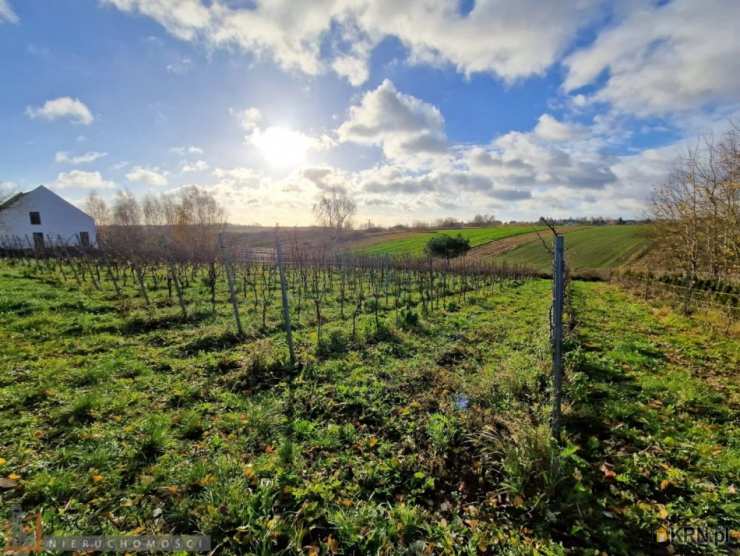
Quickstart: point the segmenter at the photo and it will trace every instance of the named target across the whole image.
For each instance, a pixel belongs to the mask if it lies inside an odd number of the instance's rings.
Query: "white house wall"
[[[27,236],[29,242],[33,245],[33,233],[43,233],[46,244],[50,242],[54,244],[78,245],[80,232],[88,232],[91,245],[96,244],[96,229],[94,220],[82,211],[44,187],[40,187],[26,194],[10,206],[0,210],[0,236],[18,236],[23,242]],[[30,212],[40,212],[41,225],[32,225],[30,219]]]

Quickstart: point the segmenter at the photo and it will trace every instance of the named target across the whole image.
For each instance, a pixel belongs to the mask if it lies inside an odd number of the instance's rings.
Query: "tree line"
[[[700,277],[710,277],[714,279],[736,279],[740,271],[740,216],[738,209],[740,198],[740,129],[733,123],[729,129],[718,138],[706,135],[676,161],[666,181],[655,188],[652,200],[652,214],[654,218],[657,245],[655,251],[661,259],[662,267],[683,272],[688,287],[692,288]]]

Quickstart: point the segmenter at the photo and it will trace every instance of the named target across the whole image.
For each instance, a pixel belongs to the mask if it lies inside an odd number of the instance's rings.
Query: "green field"
[[[446,229],[429,232],[412,232],[403,238],[383,241],[381,238],[377,243],[360,248],[354,251],[360,254],[377,255],[410,255],[421,256],[427,243],[435,234],[461,235],[470,241],[471,248],[494,241],[535,231],[542,230],[543,226],[528,225],[526,226],[504,226],[480,228]]]
[[[586,548],[613,554],[655,553],[657,527],[674,524],[737,528],[740,509],[735,491],[739,479],[737,341],[713,335],[708,323],[650,307],[607,283],[576,283],[573,290],[579,325],[567,344],[563,444],[551,443],[548,432],[549,280],[501,281],[464,297],[453,295],[427,315],[418,306],[400,320],[393,311],[362,311],[356,338],[349,338],[350,321],[341,318],[333,293],[325,299],[324,343],[318,348],[310,309],[295,321],[300,373],[288,373],[278,303],[270,308],[266,328],[246,298],[242,309],[247,339],[235,338],[223,284],[219,284],[217,311],[211,313],[207,290],[195,279],[186,291],[191,316],[183,320],[162,286],[149,288],[154,308],[146,311],[129,281],[124,306],[105,282],[102,291],[45,272],[0,264],[0,472],[0,520],[15,503],[27,512],[40,511],[46,534],[208,534],[218,554],[515,554],[581,552]],[[705,546],[677,544],[677,553],[705,552]]]
[[[615,267],[628,262],[646,251],[650,244],[648,225],[610,225],[575,230],[565,233],[566,259],[572,271],[577,272],[584,269],[602,269]],[[544,248],[540,239],[535,239],[495,258],[499,261],[526,265],[541,271],[549,271],[552,266],[552,257]],[[551,234],[541,234],[544,239],[551,242]]]

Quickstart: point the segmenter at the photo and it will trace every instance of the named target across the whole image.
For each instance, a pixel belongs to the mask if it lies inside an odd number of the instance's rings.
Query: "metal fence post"
[[[564,237],[556,234],[553,264],[553,295],[551,328],[552,332],[552,360],[553,382],[553,403],[551,420],[552,434],[556,439],[560,439],[561,404],[562,392],[562,349],[563,327],[562,319],[563,315],[565,279],[564,250]]]
[[[237,297],[235,292],[233,271],[230,259],[225,248],[223,240],[223,234],[222,232],[218,234],[219,246],[222,252],[226,272],[231,304],[232,304],[234,317],[236,324],[239,337],[244,336],[244,332],[242,326],[240,318]]]
[[[279,274],[281,290],[282,306],[284,325],[288,345],[291,369],[294,370],[296,362],[292,334],[289,305],[287,286],[285,273],[283,265],[281,243],[276,229],[275,235],[276,255]]]

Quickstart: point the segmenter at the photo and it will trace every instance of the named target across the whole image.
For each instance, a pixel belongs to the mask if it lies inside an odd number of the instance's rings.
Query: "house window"
[[[80,246],[85,247],[89,247],[90,243],[89,237],[89,233],[85,231],[81,231],[79,234],[79,238]]]
[[[45,245],[44,242],[44,234],[39,232],[35,232],[34,234],[33,232],[33,240],[35,249],[43,249]]]
[[[30,223],[33,225],[41,225],[41,221],[40,214],[39,212],[31,212],[29,213],[30,217]]]

